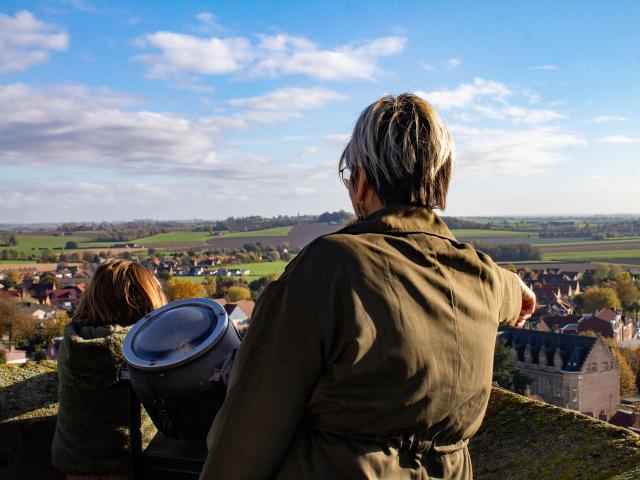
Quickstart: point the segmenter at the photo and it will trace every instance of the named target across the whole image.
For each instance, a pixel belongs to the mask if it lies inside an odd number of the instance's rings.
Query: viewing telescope
[[[235,353],[241,342],[241,338],[223,307],[213,300],[202,298],[194,298],[172,302],[146,315],[133,326],[125,338],[123,346],[124,363],[122,377],[129,380],[132,397],[132,419],[137,400],[142,404],[160,433],[153,440],[139,461],[137,470],[147,470],[145,464],[153,463],[154,450],[163,452],[163,463],[179,464],[179,457],[184,454],[197,464],[207,456],[204,441],[213,421],[225,398],[228,378]],[[133,446],[139,440],[140,425],[139,418],[131,424],[132,444],[135,464],[135,451],[141,452],[141,447]],[[152,478],[147,475],[136,474],[134,465],[134,478]],[[154,478],[160,478],[159,472],[154,472]],[[170,478],[179,478],[174,471]]]

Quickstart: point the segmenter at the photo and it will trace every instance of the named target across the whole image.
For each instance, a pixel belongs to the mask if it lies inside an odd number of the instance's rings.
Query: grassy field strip
[[[288,235],[293,228],[293,226],[286,226],[284,227],[276,227],[265,229],[252,231],[240,232],[236,232],[226,233],[217,237],[218,238],[228,238],[251,237],[279,237]]]
[[[504,236],[525,237],[533,236],[537,237],[537,233],[531,232],[512,231],[506,230],[494,230],[472,229],[453,229],[452,232],[456,237],[479,237]]]
[[[145,246],[167,244],[198,243],[204,243],[213,236],[208,232],[193,232],[189,231],[187,232],[168,232],[146,237],[139,238],[134,240],[133,243]]]
[[[624,237],[619,239],[597,240],[593,240],[573,242],[547,243],[537,245],[543,248],[547,247],[568,246],[577,246],[595,244],[606,244],[617,243],[636,242],[640,240],[640,237]]]
[[[566,261],[577,260],[581,261],[590,260],[616,259],[635,258],[640,258],[640,249],[634,249],[632,250],[609,250],[599,251],[577,252],[543,253],[542,257],[543,261]]]
[[[0,247],[0,251],[9,249],[29,253],[35,250],[44,249],[62,249],[68,241],[75,241],[80,245],[84,242],[92,242],[94,237],[78,236],[64,236],[42,235],[15,235],[19,245],[13,246],[6,246]]]
[[[242,279],[250,281],[273,274],[281,275],[283,272],[288,262],[284,261],[278,261],[274,262],[261,262],[237,264],[222,265],[217,268],[223,268],[228,270],[237,269],[246,269],[250,270],[250,275],[242,276],[224,277],[226,278],[235,280]],[[205,277],[201,276],[182,276],[174,278],[185,279],[197,283],[202,283]]]

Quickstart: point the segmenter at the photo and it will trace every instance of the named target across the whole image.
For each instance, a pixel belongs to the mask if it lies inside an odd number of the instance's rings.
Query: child
[[[122,343],[131,325],[148,313],[165,304],[166,300],[160,285],[151,272],[134,262],[126,260],[110,260],[98,268],[89,287],[81,298],[76,313],[65,329],[63,342],[58,358],[59,388],[59,409],[52,449],[52,463],[67,474],[67,479],[125,479],[130,469],[129,407],[128,390],[117,378],[118,369],[123,362]],[[153,427],[148,421],[143,423],[143,436],[152,432]]]

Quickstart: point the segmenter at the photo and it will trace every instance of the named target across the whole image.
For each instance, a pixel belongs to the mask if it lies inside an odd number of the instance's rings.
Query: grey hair
[[[361,114],[354,128],[353,134],[340,159],[340,165],[349,167],[355,173],[359,168],[365,173],[367,183],[376,191],[384,205],[403,204],[419,205],[431,209],[438,208],[444,211],[454,156],[454,145],[446,125],[432,106],[421,98],[409,93],[396,96],[385,95],[367,107]]]

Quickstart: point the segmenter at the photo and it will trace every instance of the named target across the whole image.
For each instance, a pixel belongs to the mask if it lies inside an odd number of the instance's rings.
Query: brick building
[[[606,421],[611,417],[620,401],[619,388],[619,369],[613,353],[600,337],[580,336],[505,327],[500,329],[500,338],[506,345],[515,349],[519,366],[532,378],[531,393],[538,396],[548,403],[561,407],[572,409]]]

